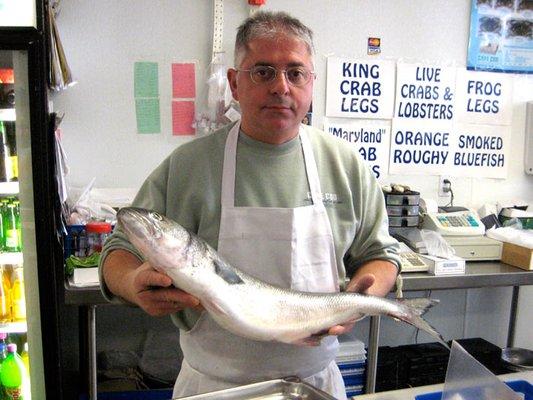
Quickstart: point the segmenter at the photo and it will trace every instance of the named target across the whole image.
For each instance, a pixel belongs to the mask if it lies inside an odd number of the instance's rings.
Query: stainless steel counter
[[[499,262],[467,262],[465,275],[435,276],[425,273],[408,273],[402,274],[403,280],[403,291],[411,291],[480,288],[484,287],[513,286],[513,298],[511,303],[510,318],[507,343],[509,348],[513,346],[517,303],[520,285],[533,285],[533,271],[527,271]],[[96,399],[96,307],[107,304],[98,287],[82,288],[75,288],[65,284],[65,304],[80,306],[87,315],[86,321],[81,328],[87,332],[88,366],[90,386],[89,391],[89,400]],[[368,352],[366,392],[372,394],[375,390],[375,382],[377,362],[377,352],[379,345],[379,335],[380,321],[379,317],[371,317]]]
[[[434,385],[422,386],[413,388],[389,391],[371,394],[356,396],[351,399],[355,400],[413,400],[418,395],[443,391],[443,384]],[[533,371],[529,371],[525,372],[520,372],[502,375],[497,376],[502,381],[524,380],[530,383],[533,383]]]

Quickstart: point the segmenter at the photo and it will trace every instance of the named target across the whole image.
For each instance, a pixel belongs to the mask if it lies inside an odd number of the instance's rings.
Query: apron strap
[[[239,120],[231,129],[227,137],[225,146],[223,167],[221,189],[221,207],[234,207],[236,166],[236,153],[240,124]]]
[[[318,170],[313,151],[306,130],[301,125],[300,130],[300,138],[301,140],[304,158],[304,162],[306,167],[306,172],[308,179],[312,200],[314,205],[317,206],[323,205],[321,197],[321,190],[319,177]]]

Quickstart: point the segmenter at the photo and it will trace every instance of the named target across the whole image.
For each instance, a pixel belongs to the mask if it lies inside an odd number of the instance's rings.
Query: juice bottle
[[[13,280],[11,292],[12,312],[12,320],[15,322],[20,321],[24,321],[26,318],[26,309],[25,296],[24,285],[23,268],[19,266],[13,270]]]
[[[2,265],[0,269],[1,276],[0,293],[0,323],[5,323],[10,322],[12,318],[11,311],[11,290],[9,278],[9,272],[6,266]],[[6,335],[2,332],[0,335]],[[5,336],[3,338],[5,341]]]
[[[7,345],[8,354],[5,360],[4,360],[0,369],[0,382],[3,388],[4,399],[9,400],[15,400],[13,399],[23,400],[28,397],[24,397],[24,390],[28,380],[25,370],[24,364],[17,352],[17,346],[13,342]]]

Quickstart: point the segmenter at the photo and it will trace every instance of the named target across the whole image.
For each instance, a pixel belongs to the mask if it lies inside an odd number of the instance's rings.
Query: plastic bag
[[[434,231],[430,230],[424,230],[424,229],[420,231],[421,236],[426,248],[429,255],[448,259],[453,258],[455,254],[455,250],[444,240],[440,234]]]

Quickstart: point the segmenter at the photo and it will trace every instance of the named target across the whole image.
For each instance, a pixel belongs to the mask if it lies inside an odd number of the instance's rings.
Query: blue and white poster
[[[395,62],[391,61],[356,59],[350,59],[334,57],[328,57],[327,64],[326,117],[360,118],[367,119],[391,119],[393,114],[395,82]]]
[[[467,68],[477,70],[487,70],[497,72],[533,73],[533,2],[529,0],[472,0],[470,28],[470,36],[468,49]]]
[[[390,133],[390,121],[386,120],[345,119],[338,118],[324,118],[324,131],[334,136],[344,140],[353,145],[372,170],[376,178],[379,179],[381,175],[388,172]]]

